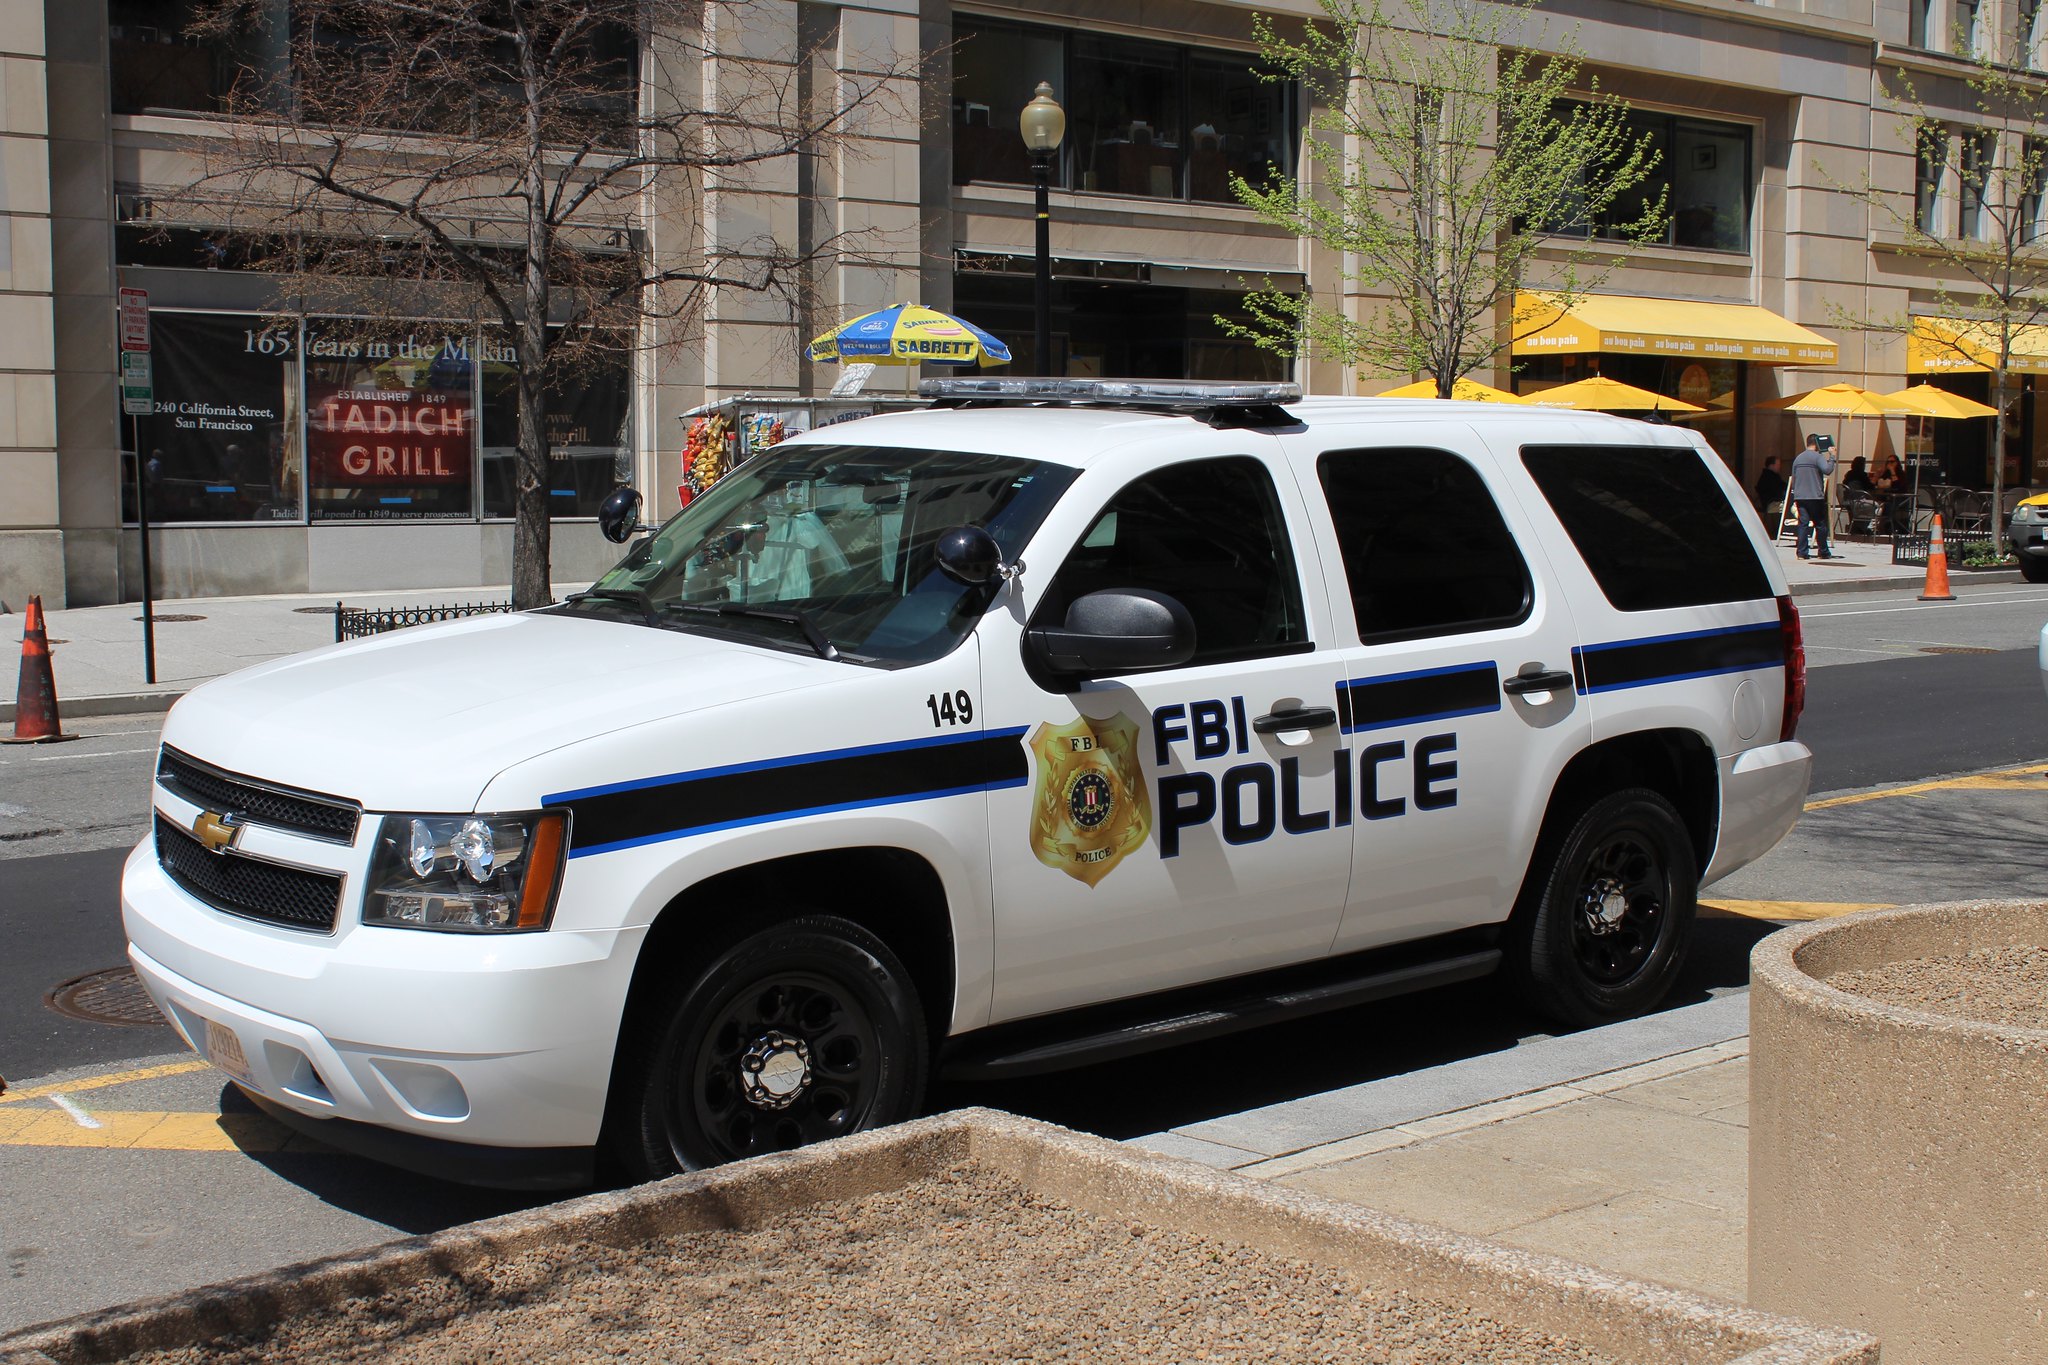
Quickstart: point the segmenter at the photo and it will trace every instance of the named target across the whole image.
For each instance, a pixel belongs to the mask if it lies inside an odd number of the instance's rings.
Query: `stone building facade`
[[[628,368],[575,399],[556,438],[564,454],[555,579],[587,579],[611,560],[588,514],[613,481],[634,480],[658,515],[674,510],[685,413],[710,399],[823,395],[839,373],[804,359],[803,343],[843,319],[908,298],[963,314],[1007,338],[1030,374],[1033,188],[1015,117],[1038,80],[1051,82],[1069,117],[1052,190],[1053,367],[1070,374],[1296,378],[1311,392],[1375,392],[1400,381],[1325,362],[1284,362],[1226,334],[1248,280],[1344,297],[1341,273],[1329,252],[1267,227],[1229,197],[1227,176],[1270,162],[1297,171],[1305,112],[1292,92],[1249,77],[1253,15],[1307,16],[1309,0],[751,0],[711,46],[815,54],[803,77],[820,87],[915,52],[930,70],[841,153],[775,165],[714,195],[649,193],[638,224],[652,253],[767,233],[792,242],[857,231],[862,253],[822,275],[805,308],[721,296],[688,336],[652,337]],[[486,335],[458,336],[429,316],[392,336],[380,383],[446,388],[475,416],[463,467],[363,488],[323,471],[316,401],[363,375],[322,355],[321,318],[266,338],[271,283],[218,258],[199,224],[164,222],[154,192],[190,174],[177,140],[203,126],[210,57],[181,36],[182,0],[0,0],[0,602],[84,605],[139,597],[132,486],[138,452],[155,489],[157,593],[172,596],[495,584],[509,579],[507,450]],[[1663,151],[1673,219],[1666,243],[1637,250],[1600,285],[1602,306],[1485,379],[1530,390],[1599,372],[1709,407],[1700,427],[1747,484],[1764,457],[1796,446],[1796,421],[1759,403],[1840,379],[1890,391],[1936,369],[1943,384],[1988,399],[1983,374],[1913,358],[1902,336],[1846,324],[1930,312],[1942,269],[1850,192],[1867,177],[1951,237],[1978,230],[1956,178],[1972,123],[1955,36],[2008,34],[2040,13],[2028,0],[1553,0],[1541,8],[1551,33],[1571,32],[1602,87],[1628,99]],[[227,433],[134,424],[120,411],[115,297],[122,286],[149,291],[158,393]],[[1842,443],[1852,453],[1912,453],[1945,482],[1988,483],[1987,422],[1936,431],[1894,419],[1853,424]],[[1945,164],[1918,158],[1880,74],[1908,69],[1923,99],[1953,115],[1955,152]],[[2027,372],[2011,387],[2007,482],[2048,485],[2048,437]],[[887,394],[911,376],[883,369],[869,388]]]

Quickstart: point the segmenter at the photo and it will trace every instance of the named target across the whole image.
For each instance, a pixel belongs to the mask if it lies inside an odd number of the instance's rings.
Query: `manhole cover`
[[[329,606],[315,606],[292,609],[294,614],[314,614],[330,616],[334,615],[335,609]]]
[[[207,619],[204,615],[186,614],[172,614],[152,613],[149,619],[155,623],[178,623],[202,621]],[[138,616],[132,619],[138,621],[144,620],[143,616]]]
[[[1922,646],[1919,652],[1935,655],[1990,655],[2000,652],[1992,648],[1959,646]]]
[[[59,1013],[89,1022],[130,1027],[162,1026],[166,1023],[131,967],[123,966],[92,972],[61,983],[50,990],[44,998],[45,1004]]]

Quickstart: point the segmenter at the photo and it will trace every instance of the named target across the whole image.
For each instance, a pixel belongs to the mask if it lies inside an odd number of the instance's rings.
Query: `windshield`
[[[943,574],[934,549],[943,531],[966,524],[984,527],[1011,562],[1078,471],[1027,459],[943,451],[828,444],[794,444],[765,450],[717,482],[564,609],[605,614],[672,628],[733,634],[765,644],[864,663],[909,664],[940,657],[955,646],[992,599],[994,587],[968,587]]]

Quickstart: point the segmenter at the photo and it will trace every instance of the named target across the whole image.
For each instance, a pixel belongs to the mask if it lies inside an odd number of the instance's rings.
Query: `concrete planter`
[[[351,1304],[385,1324],[405,1308],[385,1293],[425,1288],[424,1298],[466,1277],[488,1277],[493,1263],[537,1247],[581,1257],[578,1247],[633,1248],[664,1235],[755,1226],[801,1210],[900,1189],[919,1178],[969,1167],[1013,1181],[1044,1200],[1117,1225],[1150,1226],[1229,1241],[1260,1255],[1292,1258],[1341,1275],[1350,1297],[1398,1291],[1412,1300],[1482,1313],[1497,1323],[1555,1334],[1629,1365],[1702,1362],[1754,1365],[1876,1365],[1877,1343],[1865,1334],[1811,1325],[1429,1227],[992,1111],[968,1110],[634,1189],[591,1196],[176,1296],[91,1315],[0,1339],[0,1365],[60,1365],[117,1360],[140,1352],[208,1345],[242,1332],[260,1341],[275,1325],[344,1314]],[[1225,1293],[1202,1308],[1219,1315],[1217,1347],[1228,1353],[1257,1340],[1257,1320],[1232,1322]],[[792,1300],[783,1284],[764,1281],[751,1290],[777,1311],[828,1311]],[[409,1345],[431,1348],[437,1321],[429,1316]],[[926,1229],[903,1225],[885,1235],[916,1240]]]
[[[1752,1305],[1867,1330],[1880,1336],[1886,1364],[2048,1359],[2048,1031],[1998,1026],[1881,1003],[1828,985],[1828,977],[1918,958],[1948,958],[1988,948],[2048,946],[2048,903],[1968,902],[1861,914],[1782,930],[1759,943],[1752,955],[1749,1231],[1749,1298]]]

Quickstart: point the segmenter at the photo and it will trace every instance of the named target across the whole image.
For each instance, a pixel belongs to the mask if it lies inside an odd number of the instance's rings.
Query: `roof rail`
[[[927,379],[920,382],[919,393],[940,407],[1022,404],[1069,406],[1097,406],[1179,413],[1200,418],[1218,427],[1258,427],[1296,425],[1299,420],[1279,405],[1301,399],[1300,385],[1290,383],[1132,379],[1079,379],[1048,377]]]

